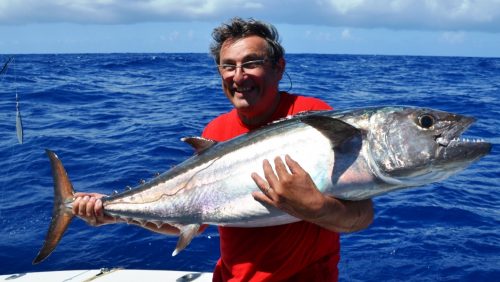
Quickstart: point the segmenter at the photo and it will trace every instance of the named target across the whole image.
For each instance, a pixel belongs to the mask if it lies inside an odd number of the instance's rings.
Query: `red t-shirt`
[[[221,256],[216,265],[213,275],[213,281],[337,281],[338,273],[337,265],[339,260],[339,234],[301,220],[295,223],[270,227],[252,228],[219,227]],[[235,109],[216,118],[207,125],[203,133],[203,137],[219,141],[225,141],[252,130],[242,123]],[[275,120],[304,111],[315,110],[327,110],[332,108],[324,102],[316,98],[299,96],[281,92],[280,103],[270,121]]]

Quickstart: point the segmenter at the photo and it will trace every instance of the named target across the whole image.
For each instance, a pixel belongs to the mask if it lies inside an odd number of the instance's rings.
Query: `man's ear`
[[[282,76],[284,73],[286,65],[286,62],[284,58],[280,58],[276,63],[275,65],[275,69],[278,75],[279,75],[279,79],[281,80]]]

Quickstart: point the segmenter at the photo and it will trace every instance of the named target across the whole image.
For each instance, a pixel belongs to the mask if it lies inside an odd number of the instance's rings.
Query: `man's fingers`
[[[95,214],[100,217],[104,215],[103,212],[103,207],[101,199],[97,199],[95,205]]]
[[[94,213],[96,198],[92,197],[90,197],[86,205],[86,213],[87,217],[91,217],[95,216],[95,211]]]
[[[285,161],[292,174],[296,174],[299,173],[304,172],[303,168],[299,165],[299,163],[292,159],[289,155],[285,155]]]
[[[78,214],[81,216],[85,216],[86,215],[87,203],[90,197],[88,196],[83,196],[85,197],[81,198],[81,201],[79,205],[79,210]]]
[[[268,182],[261,177],[256,173],[252,173],[251,177],[255,182],[263,194],[264,194],[268,197],[271,197],[270,191],[272,190]]]
[[[264,184],[265,180],[260,176],[256,173],[252,173],[251,176],[254,181],[260,189],[264,192],[265,185]]]
[[[271,199],[263,193],[256,192],[252,192],[252,195],[254,199],[265,204],[267,204],[271,206],[275,206],[275,205]]]
[[[275,173],[269,161],[268,160],[264,160],[263,163],[263,167],[264,175],[266,179],[269,184],[270,185],[274,187],[278,182],[279,181],[278,177]]]
[[[283,179],[287,174],[289,174],[287,169],[281,158],[279,156],[274,159],[275,168],[277,175],[279,179]]]
[[[285,154],[285,162],[279,157],[275,157],[275,167],[277,174],[280,179],[290,174],[297,174],[305,172],[303,168],[301,167],[299,163],[294,160],[287,154],[286,156]]]
[[[77,197],[73,203],[72,204],[73,214],[74,214],[78,215],[79,213],[79,204],[81,200],[81,197]]]

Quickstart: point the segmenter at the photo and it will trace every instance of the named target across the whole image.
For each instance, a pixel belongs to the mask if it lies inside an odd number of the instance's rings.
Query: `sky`
[[[210,44],[212,29],[233,17],[252,18],[262,20],[275,25],[280,33],[282,43],[288,53],[360,54],[381,55],[414,55],[449,56],[500,57],[500,0],[289,0],[69,0],[0,0],[0,54],[65,53],[164,52],[187,52],[206,53]]]

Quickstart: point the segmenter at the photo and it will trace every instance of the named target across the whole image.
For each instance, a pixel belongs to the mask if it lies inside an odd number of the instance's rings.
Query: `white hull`
[[[150,282],[161,281],[177,281],[212,282],[212,273],[204,272],[171,271],[169,270],[142,270],[120,269],[96,269],[94,270],[74,270],[58,271],[36,272],[20,273],[16,274],[0,275],[0,281],[27,282],[37,281],[42,282],[57,282],[61,281],[70,282],[82,282],[86,281],[105,282],[127,282],[146,281]]]

